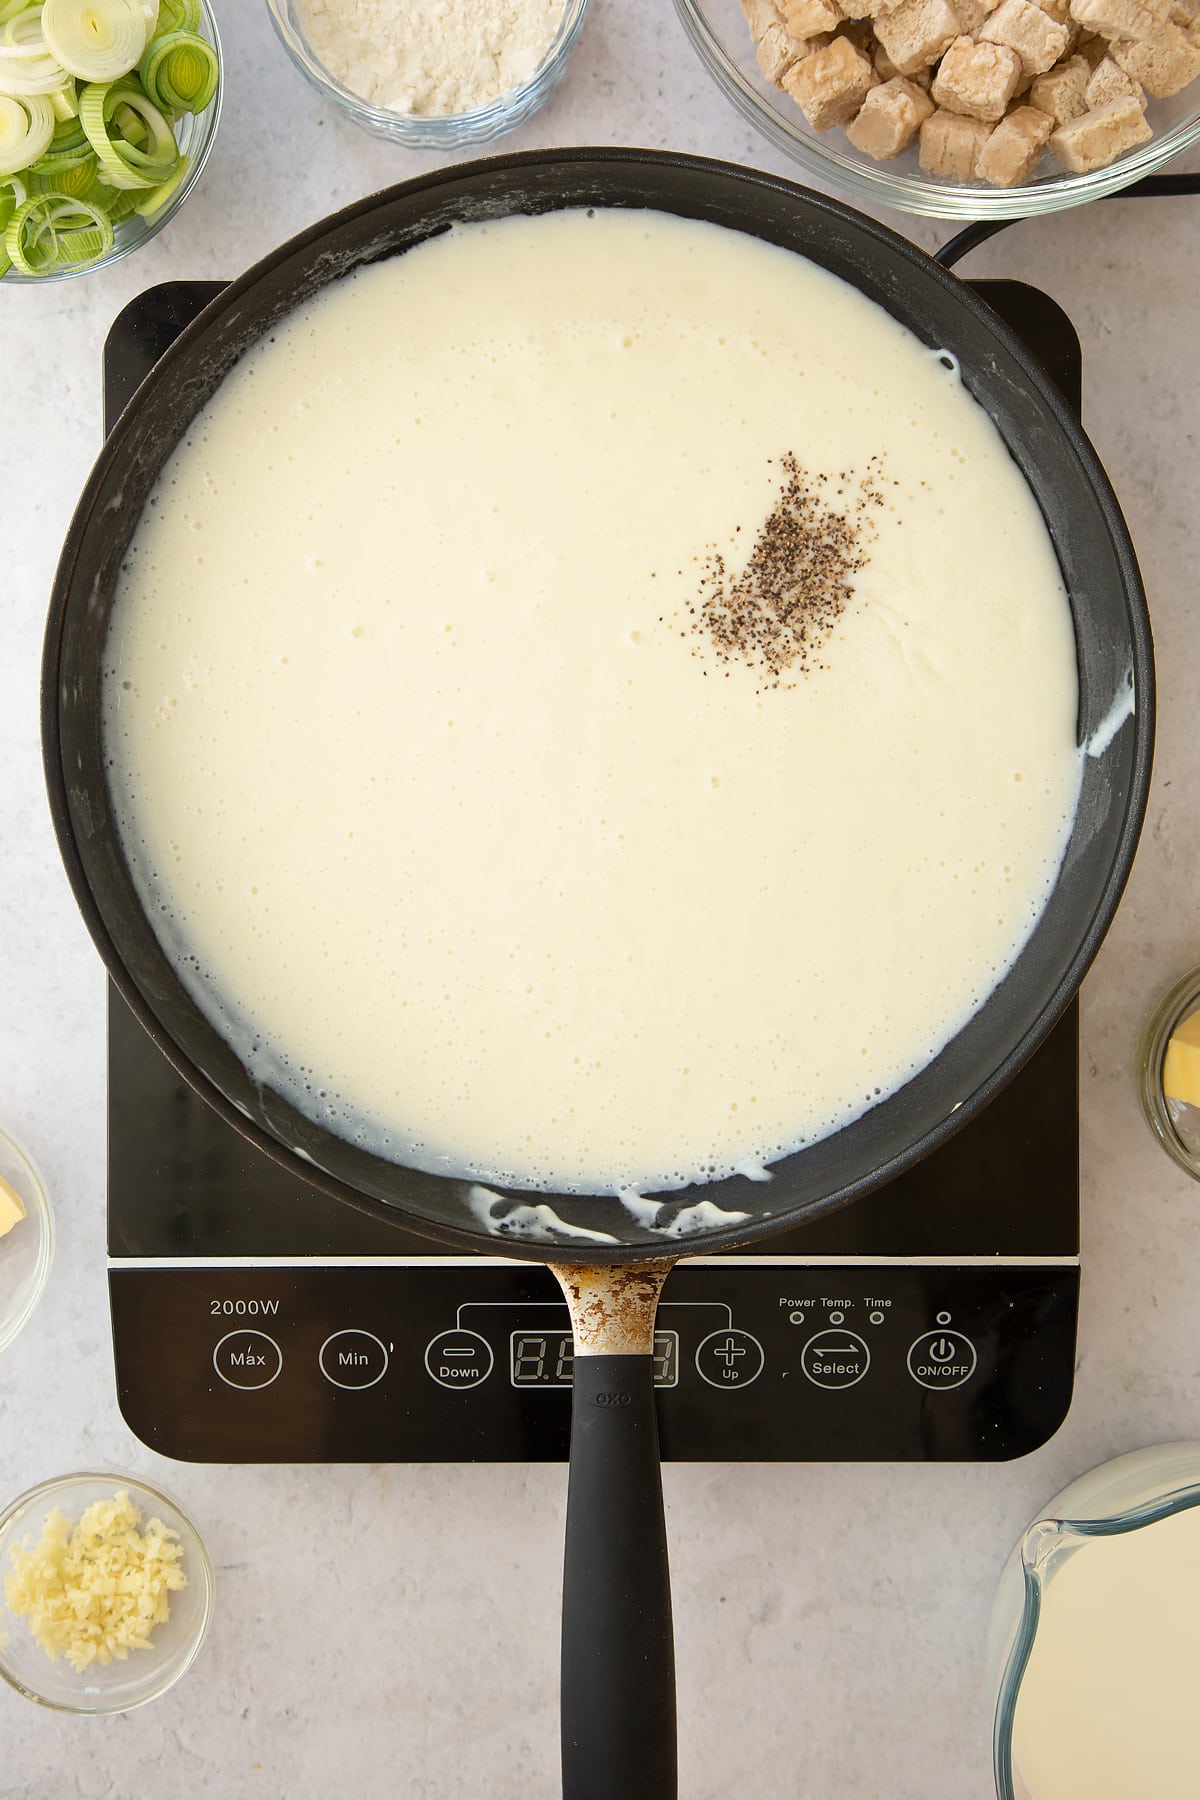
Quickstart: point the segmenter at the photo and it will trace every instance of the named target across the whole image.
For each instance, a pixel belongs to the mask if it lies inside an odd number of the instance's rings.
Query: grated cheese
[[[45,1521],[39,1541],[31,1548],[28,1537],[10,1551],[11,1568],[4,1575],[5,1601],[14,1615],[26,1619],[35,1641],[53,1660],[63,1656],[81,1674],[93,1663],[102,1666],[127,1657],[130,1650],[149,1648],[152,1630],[168,1619],[170,1593],[184,1589],[188,1580],[179,1563],[183,1551],[176,1532],[154,1517],[141,1529],[142,1513],[123,1490],[88,1507],[74,1526],[57,1508]]]

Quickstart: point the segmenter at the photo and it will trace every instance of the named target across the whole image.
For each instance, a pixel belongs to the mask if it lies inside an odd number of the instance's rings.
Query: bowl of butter
[[[10,1345],[30,1318],[44,1290],[53,1254],[53,1222],[45,1185],[30,1157],[16,1142],[0,1130],[0,1352]]]
[[[1200,1181],[1200,965],[1183,976],[1153,1007],[1139,1041],[1136,1063],[1139,1096],[1145,1118],[1155,1138],[1180,1167]]]

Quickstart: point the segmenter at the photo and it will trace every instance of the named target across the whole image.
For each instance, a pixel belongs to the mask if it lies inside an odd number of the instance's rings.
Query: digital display
[[[513,1387],[571,1387],[573,1378],[573,1340],[570,1332],[513,1332],[510,1336],[510,1374]],[[674,1387],[678,1378],[678,1333],[673,1331],[656,1331],[654,1335],[654,1385],[660,1387]]]

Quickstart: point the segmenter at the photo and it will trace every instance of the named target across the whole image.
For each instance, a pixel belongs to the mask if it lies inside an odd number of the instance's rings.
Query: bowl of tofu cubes
[[[1017,217],[1049,212],[1118,190],[1157,170],[1200,138],[1200,0],[675,0],[683,25],[711,75],[747,119],[811,173],[863,199],[930,217]]]

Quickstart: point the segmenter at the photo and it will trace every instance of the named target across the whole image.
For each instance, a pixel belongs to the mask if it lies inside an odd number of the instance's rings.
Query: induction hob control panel
[[[112,1269],[113,1317],[121,1408],[138,1437],[165,1456],[199,1461],[388,1460],[556,1460],[567,1456],[571,1404],[571,1332],[554,1276],[541,1265],[485,1261],[376,1263]],[[995,1460],[1021,1455],[1043,1443],[1065,1416],[1070,1401],[1078,1277],[1076,1264],[820,1265],[728,1258],[680,1264],[667,1281],[657,1319],[655,1371],[663,1455],[675,1460]]]

